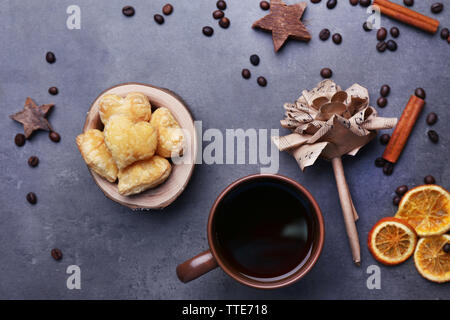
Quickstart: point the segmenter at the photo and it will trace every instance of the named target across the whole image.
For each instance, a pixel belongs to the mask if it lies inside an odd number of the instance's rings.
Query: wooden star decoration
[[[306,28],[300,20],[308,3],[302,2],[291,5],[287,5],[281,0],[270,0],[270,13],[252,24],[252,28],[255,28],[272,33],[273,42],[275,51],[276,52],[281,48],[288,38],[294,39],[308,42],[311,38],[311,36]]]
[[[24,128],[24,133],[26,138],[29,138],[33,132],[39,129],[49,131],[53,131],[53,130],[50,124],[47,120],[46,117],[48,113],[54,105],[52,104],[46,104],[39,106],[29,97],[26,100],[23,110],[12,115],[10,115],[10,118],[22,124]]]

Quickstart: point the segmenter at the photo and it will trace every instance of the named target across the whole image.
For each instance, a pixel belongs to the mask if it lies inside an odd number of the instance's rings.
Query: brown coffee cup
[[[309,272],[319,258],[324,242],[324,224],[321,211],[316,201],[306,188],[289,178],[280,175],[262,174],[257,174],[244,177],[230,184],[218,197],[211,208],[207,228],[207,233],[209,245],[209,249],[203,252],[179,265],[176,270],[178,278],[183,282],[186,283],[197,278],[219,266],[222,269],[232,278],[241,283],[251,287],[263,289],[273,289],[283,287],[291,284],[299,280]],[[221,253],[221,248],[218,244],[214,232],[216,220],[215,219],[218,207],[221,203],[226,195],[249,182],[267,181],[267,180],[289,186],[302,197],[309,206],[309,210],[313,219],[312,228],[312,240],[310,252],[304,259],[299,267],[283,276],[277,277],[268,281],[249,277],[238,271]]]

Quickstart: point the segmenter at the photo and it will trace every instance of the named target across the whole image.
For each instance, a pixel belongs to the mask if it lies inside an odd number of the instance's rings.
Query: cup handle
[[[218,265],[210,250],[209,249],[205,251],[188,260],[177,266],[176,271],[179,280],[185,283],[189,282],[218,267]]]

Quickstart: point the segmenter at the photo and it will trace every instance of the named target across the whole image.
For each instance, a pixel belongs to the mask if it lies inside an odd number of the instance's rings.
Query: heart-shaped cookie
[[[151,106],[149,100],[144,94],[136,92],[131,92],[124,98],[114,94],[107,94],[102,97],[99,103],[99,112],[102,123],[106,125],[109,119],[114,115],[121,115],[127,117],[134,122],[145,121],[149,121],[151,116]]]
[[[156,128],[148,122],[143,121],[135,123],[126,116],[120,115],[113,115],[108,121],[105,126],[104,133],[106,145],[116,163],[119,170],[124,168],[137,161],[147,159],[153,156],[156,150],[158,138]]]
[[[183,131],[178,123],[169,110],[169,109],[162,107],[156,110],[153,114],[150,122],[158,131],[158,142],[157,149],[156,153],[161,156],[167,158],[179,156],[183,153],[184,135]]]

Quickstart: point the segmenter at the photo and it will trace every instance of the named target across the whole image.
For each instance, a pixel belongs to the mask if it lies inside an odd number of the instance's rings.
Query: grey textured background
[[[43,298],[211,299],[450,299],[449,286],[430,283],[418,274],[411,259],[398,267],[381,267],[382,290],[368,290],[366,268],[375,263],[365,244],[368,232],[377,219],[395,214],[391,201],[395,187],[401,184],[419,185],[426,174],[434,174],[439,184],[450,188],[448,111],[450,98],[449,54],[450,46],[436,34],[432,36],[385,18],[381,21],[384,27],[399,26],[398,51],[380,54],[375,49],[375,32],[365,33],[361,27],[366,15],[364,7],[351,7],[347,0],[340,0],[335,10],[328,10],[324,1],[316,5],[309,3],[304,18],[313,38],[309,44],[291,41],[277,55],[273,52],[271,35],[250,29],[252,22],[264,15],[257,0],[245,1],[229,0],[226,14],[232,22],[228,30],[220,29],[210,15],[215,8],[215,1],[172,1],[174,12],[161,27],[153,21],[153,14],[159,13],[166,0],[93,1],[83,0],[58,1],[8,0],[0,4],[0,126],[1,134],[0,205],[0,298]],[[216,270],[189,284],[181,284],[174,275],[177,264],[207,248],[206,225],[209,209],[219,192],[235,179],[260,171],[258,165],[198,165],[187,189],[171,206],[160,212],[136,213],[107,199],[94,183],[75,145],[75,137],[80,133],[90,104],[102,90],[122,82],[135,81],[169,88],[185,99],[197,120],[203,120],[203,128],[279,128],[283,102],[295,100],[303,89],[312,88],[320,80],[319,71],[324,66],[332,67],[334,80],[345,88],[356,82],[368,87],[374,105],[383,82],[392,87],[387,108],[378,110],[382,116],[399,116],[414,88],[421,86],[427,91],[427,105],[392,176],[386,177],[372,163],[384,150],[378,141],[371,142],[356,157],[343,160],[348,181],[360,218],[358,225],[362,247],[362,268],[353,267],[330,163],[322,161],[302,173],[293,159],[287,154],[280,154],[280,174],[291,177],[306,186],[318,200],[326,220],[326,239],[323,252],[315,268],[301,281],[287,288],[274,291],[262,291],[245,287],[229,278],[222,270]],[[40,104],[53,102],[57,105],[48,119],[63,138],[59,144],[52,143],[45,132],[39,132],[20,149],[14,145],[14,136],[23,129],[7,116],[20,110],[28,95]],[[65,268],[72,264],[80,265],[82,272],[82,290],[67,290]],[[72,4],[80,5],[82,13],[82,30],[66,29],[66,8]],[[436,146],[428,141],[425,115],[432,110],[439,114],[439,121],[433,128],[440,133],[441,140]],[[318,40],[318,33],[324,26],[343,35],[343,42],[340,46]],[[436,16],[444,26],[450,26],[450,8],[447,3],[444,12]],[[416,1],[414,9],[428,14],[432,0]],[[51,258],[50,250],[55,247],[62,248],[65,257],[58,263]],[[130,19],[122,15],[121,8],[128,4],[136,7],[136,15]],[[24,199],[29,190],[37,193],[38,205],[31,206]],[[29,168],[26,162],[30,155],[38,155],[41,161],[37,168]],[[202,35],[201,28],[206,25],[215,26],[214,37],[208,38]],[[52,65],[46,63],[44,57],[48,50],[55,52],[58,61]],[[262,58],[259,67],[251,66],[248,59],[255,52]],[[242,80],[240,73],[243,67],[252,69],[252,79]],[[269,83],[265,89],[256,84],[257,75],[264,75]],[[55,85],[61,90],[58,96],[50,96],[46,90]]]

